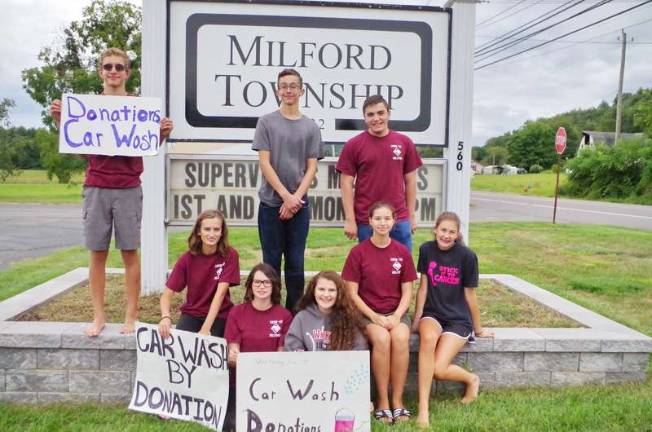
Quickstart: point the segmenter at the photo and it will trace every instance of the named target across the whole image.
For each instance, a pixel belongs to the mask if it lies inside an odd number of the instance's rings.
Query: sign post
[[[555,197],[553,215],[553,224],[557,223],[556,222],[556,217],[557,205],[559,189],[559,181],[561,165],[561,156],[566,148],[566,143],[567,135],[564,127],[559,127],[556,134],[555,143],[555,149],[558,155],[557,164],[557,171],[555,193]]]

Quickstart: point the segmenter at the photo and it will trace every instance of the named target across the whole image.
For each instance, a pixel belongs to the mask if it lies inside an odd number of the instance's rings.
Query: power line
[[[521,8],[516,10],[515,11],[500,18],[494,21],[489,23],[483,24],[480,23],[476,25],[476,28],[484,27],[492,25],[500,22],[506,20],[506,19],[524,11],[525,10],[537,5],[540,2],[544,0],[537,0],[536,2],[531,5],[525,5]]]
[[[484,20],[479,23],[476,24],[476,27],[481,26],[485,23],[506,12],[514,8],[525,1],[526,0],[520,0],[515,4],[495,14]]]
[[[554,8],[543,14],[497,37],[495,41],[489,41],[476,49],[474,54],[479,54],[483,51],[502,42],[503,41],[539,24],[550,19],[559,14],[583,2],[585,0],[570,0],[559,8]],[[557,13],[553,13],[558,9],[562,9]],[[564,7],[571,3],[575,3],[565,8]],[[552,13],[552,15],[548,16],[547,15]]]
[[[638,8],[652,2],[652,0],[648,0],[639,4],[606,17],[589,24],[578,29],[572,31],[550,40],[521,51],[499,59],[489,63],[474,68],[474,70],[480,70],[492,65],[496,64],[524,53],[535,49],[570,35],[594,26],[615,17],[623,14],[630,11]]]
[[[534,36],[568,21],[605,5],[614,0],[601,0],[601,1],[593,5],[562,20],[558,21],[538,30],[532,32],[519,38],[494,47],[490,49],[484,49],[483,52],[476,53],[476,62],[484,60],[489,57],[496,55],[500,52],[512,47]],[[482,58],[477,58],[478,57],[484,57]]]
[[[575,41],[566,46],[560,47],[553,49],[534,54],[525,57],[509,60],[504,63],[509,64],[518,61],[527,60],[533,58],[542,56],[554,53],[571,48],[575,45],[579,44],[588,43],[592,43],[591,40],[610,35],[620,30],[620,28],[609,31],[590,38],[583,41]],[[622,27],[624,29],[629,29],[652,21],[652,18]],[[652,45],[652,42],[642,42],[629,42],[630,44],[639,45]],[[612,42],[608,42],[611,44],[621,44],[617,41]],[[561,41],[554,41],[557,42],[563,42]]]

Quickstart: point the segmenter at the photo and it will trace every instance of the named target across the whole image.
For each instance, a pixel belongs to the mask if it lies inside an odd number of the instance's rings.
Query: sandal
[[[403,422],[407,421],[411,417],[411,413],[408,409],[404,408],[395,408],[393,411],[393,417],[395,422]],[[404,417],[403,418],[399,420],[400,417]]]
[[[380,421],[382,423],[389,424],[393,423],[393,417],[392,413],[393,412],[388,409],[379,409],[374,412],[374,416],[376,420]],[[389,421],[384,421],[384,419],[386,419]]]

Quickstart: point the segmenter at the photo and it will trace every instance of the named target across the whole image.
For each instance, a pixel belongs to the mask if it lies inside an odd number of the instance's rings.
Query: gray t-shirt
[[[305,172],[306,161],[312,158],[319,159],[323,158],[323,148],[320,131],[315,122],[303,114],[298,120],[287,119],[278,110],[258,118],[252,149],[257,151],[262,150],[270,151],[270,159],[272,167],[287,190],[294,194],[300,184]],[[263,177],[263,182],[258,194],[261,202],[269,206],[277,207],[282,205],[282,199]]]

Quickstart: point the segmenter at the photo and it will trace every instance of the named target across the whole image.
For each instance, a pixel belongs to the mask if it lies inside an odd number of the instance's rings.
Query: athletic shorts
[[[94,251],[104,251],[109,249],[113,229],[115,228],[115,247],[120,250],[137,250],[140,246],[141,221],[142,217],[142,202],[143,196],[141,187],[122,189],[115,189],[92,187],[85,186],[83,190],[83,222],[87,249]]]
[[[466,340],[470,343],[475,343],[475,338],[472,326],[465,322],[455,321],[451,321],[443,320],[434,316],[435,315],[424,310],[421,320],[429,319],[436,321],[442,329],[442,334],[446,333],[450,333],[455,335]]]
[[[406,324],[410,329],[411,324],[411,320],[408,314],[409,313],[406,313],[401,317],[400,322]],[[363,328],[367,326],[368,324],[372,324],[373,323],[368,317],[364,316],[362,316],[361,321]],[[391,313],[389,314],[385,314],[385,316],[389,316],[392,315]]]
[[[198,333],[205,321],[205,317],[196,317],[186,314],[182,313],[179,322],[175,328],[179,330],[182,330],[194,333]],[[224,337],[224,333],[226,324],[226,319],[222,318],[216,318],[213,323],[211,330],[211,335],[217,337]]]

